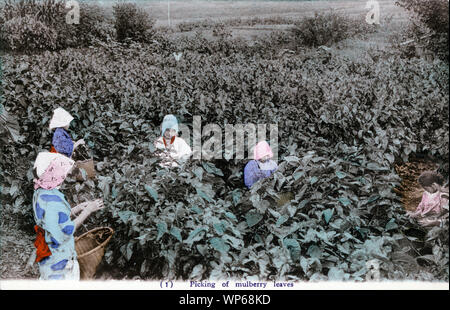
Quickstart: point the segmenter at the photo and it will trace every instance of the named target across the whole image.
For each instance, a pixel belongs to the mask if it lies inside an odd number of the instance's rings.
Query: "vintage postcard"
[[[1,178],[0,283],[1,290],[44,289],[181,290],[177,303],[211,305],[218,301],[188,294],[197,290],[252,290],[253,295],[228,295],[221,303],[270,304],[270,291],[338,289],[412,290],[449,290],[449,218],[448,189],[449,123],[448,0],[331,0],[327,1],[163,0],[159,1],[1,0],[0,5],[0,174]]]

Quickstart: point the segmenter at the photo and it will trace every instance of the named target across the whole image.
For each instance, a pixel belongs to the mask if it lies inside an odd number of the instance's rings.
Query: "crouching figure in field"
[[[278,168],[278,166],[276,162],[272,160],[273,156],[273,152],[269,145],[266,141],[261,141],[254,147],[254,159],[247,163],[244,169],[244,182],[246,186],[250,189],[253,185],[255,183],[261,179],[266,178],[272,175]]]
[[[74,118],[65,110],[62,108],[58,108],[54,110],[52,118],[50,121],[49,127],[52,131],[54,129],[52,140],[52,146],[50,152],[55,153],[59,153],[64,155],[68,157],[72,157],[73,151],[80,145],[85,143],[83,139],[81,139],[75,142],[72,139],[68,131],[70,124]]]
[[[418,177],[418,182],[424,190],[421,202],[419,204],[414,212],[409,212],[408,214],[419,222],[419,224],[425,227],[438,226],[443,220],[448,219],[449,191],[448,187],[444,187],[444,178],[438,173],[434,171],[425,171]]]
[[[174,161],[186,160],[192,155],[192,151],[189,145],[181,138],[177,136],[179,130],[178,125],[178,121],[174,115],[169,114],[165,116],[161,125],[161,136],[154,142],[156,149],[164,151],[161,156],[166,160],[160,165],[168,167],[176,167],[179,165]]]
[[[103,201],[100,199],[79,204],[72,209],[59,188],[71,171],[74,166],[73,160],[59,153],[42,152],[37,155],[34,165],[34,173],[36,177],[34,180],[33,211],[36,224],[34,228],[36,233],[36,239],[34,244],[36,248],[36,257],[35,261],[39,266],[41,280],[61,279],[62,280],[79,280],[80,276],[79,267],[75,248],[74,233],[89,215],[103,207]],[[71,220],[71,216],[74,216],[79,213],[77,217]]]

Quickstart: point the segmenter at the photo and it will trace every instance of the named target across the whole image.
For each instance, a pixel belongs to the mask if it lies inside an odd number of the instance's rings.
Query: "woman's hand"
[[[82,203],[81,203],[77,205],[71,209],[71,215],[74,216],[84,210],[87,205],[90,202],[84,202]]]
[[[156,140],[154,143],[155,148],[159,149],[163,149],[165,148],[164,143],[160,140]]]
[[[266,178],[266,174],[260,170],[258,170],[255,174],[258,179],[265,178]]]
[[[81,224],[85,221],[88,216],[92,213],[103,208],[103,201],[102,199],[98,199],[96,200],[87,202],[83,210],[80,215],[77,216],[74,220],[75,226],[75,230],[79,228]]]
[[[85,206],[85,210],[86,210],[90,213],[92,213],[101,209],[104,207],[103,199],[96,199],[98,200],[91,201]]]
[[[79,140],[74,143],[74,147],[72,148],[76,149],[79,145],[84,145],[85,143],[84,139],[81,139]]]

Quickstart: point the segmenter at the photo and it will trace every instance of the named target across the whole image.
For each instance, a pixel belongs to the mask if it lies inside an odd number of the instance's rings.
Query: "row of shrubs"
[[[154,26],[155,22],[147,12],[133,3],[118,2],[113,7],[113,15],[109,16],[99,5],[80,3],[80,24],[68,24],[65,17],[71,8],[66,8],[66,0],[6,0],[0,11],[0,48],[12,51],[61,50],[70,47],[87,47],[98,41],[107,42],[112,40],[120,42],[132,41],[143,43],[153,43],[157,32]],[[196,30],[212,29],[214,37],[231,37],[231,32],[228,27],[261,24],[269,25],[280,24],[292,24],[290,32],[276,32],[280,43],[288,42],[292,46],[314,47],[332,44],[356,35],[363,35],[376,31],[376,26],[367,24],[363,19],[355,19],[332,12],[326,12],[299,20],[278,16],[265,18],[257,17],[248,19],[234,18],[224,21],[205,20],[179,23],[176,28],[182,32]],[[448,0],[420,0],[410,1],[398,0],[397,4],[413,14],[408,29],[401,34],[403,39],[415,39],[414,44],[395,47],[407,57],[419,56],[413,47],[419,44],[444,61],[448,60]],[[162,26],[161,31],[169,32],[173,30]]]
[[[155,32],[154,26],[155,20],[150,18],[148,13],[133,3],[118,3],[113,6],[113,18],[109,17],[99,6],[85,3],[80,3],[80,19],[79,24],[68,24],[65,18],[71,8],[66,8],[66,0],[7,0],[0,14],[0,24],[1,32],[0,39],[6,49],[27,51],[34,50],[58,50],[70,47],[83,47],[91,45],[96,39],[105,42],[114,39],[120,42],[128,40],[144,43],[152,42]],[[295,44],[303,46],[318,46],[336,42],[359,33],[367,33],[375,29],[361,20],[356,20],[334,13],[324,13],[298,20],[291,18],[276,17],[264,18],[257,17],[249,19],[234,18],[224,22],[207,20],[196,22],[189,22],[181,23],[177,26],[180,31],[191,31],[195,29],[212,29],[216,32],[230,26],[236,26],[262,24],[293,24],[289,39]]]
[[[449,51],[448,47],[449,41],[449,0],[396,0],[396,4],[408,11],[411,14],[410,23],[404,34],[406,39],[414,40],[414,44],[411,44],[399,47],[404,53],[410,56],[417,56],[417,47],[421,47],[435,55],[440,59],[448,62],[449,56]]]
[[[124,41],[128,39],[141,42],[147,42],[152,39],[154,21],[149,17],[148,13],[141,9],[135,3],[117,3],[113,8],[113,17],[108,16],[99,5],[84,3],[79,3],[79,23],[66,23],[66,17],[72,8],[65,0],[6,0],[0,11],[0,42],[3,49],[14,51],[59,50],[71,47],[85,47],[91,45],[96,41],[106,42],[111,40]]]
[[[181,22],[176,25],[177,29],[181,32],[185,32],[192,31],[200,29],[209,29],[213,28],[218,25],[223,24],[234,27],[243,26],[268,25],[279,25],[294,24],[296,21],[296,19],[292,17],[276,16],[265,17],[253,16],[255,17],[245,18],[240,17],[230,18],[224,20],[210,19],[210,18],[194,21],[187,21]]]

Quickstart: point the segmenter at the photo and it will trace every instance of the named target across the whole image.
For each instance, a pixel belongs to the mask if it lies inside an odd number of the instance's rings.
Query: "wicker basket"
[[[108,227],[100,227],[91,230],[85,233],[80,236],[75,238],[75,247],[80,268],[80,279],[84,280],[87,279],[92,279],[95,273],[97,268],[101,261],[104,255],[106,245],[108,244],[114,232],[114,230]]]
[[[86,172],[86,176],[89,180],[90,179],[94,178],[96,174],[95,169],[93,158],[82,161],[78,161],[77,160],[76,165],[79,170],[76,178],[77,178],[78,181],[82,181],[84,180],[82,175],[81,170],[83,170]]]

